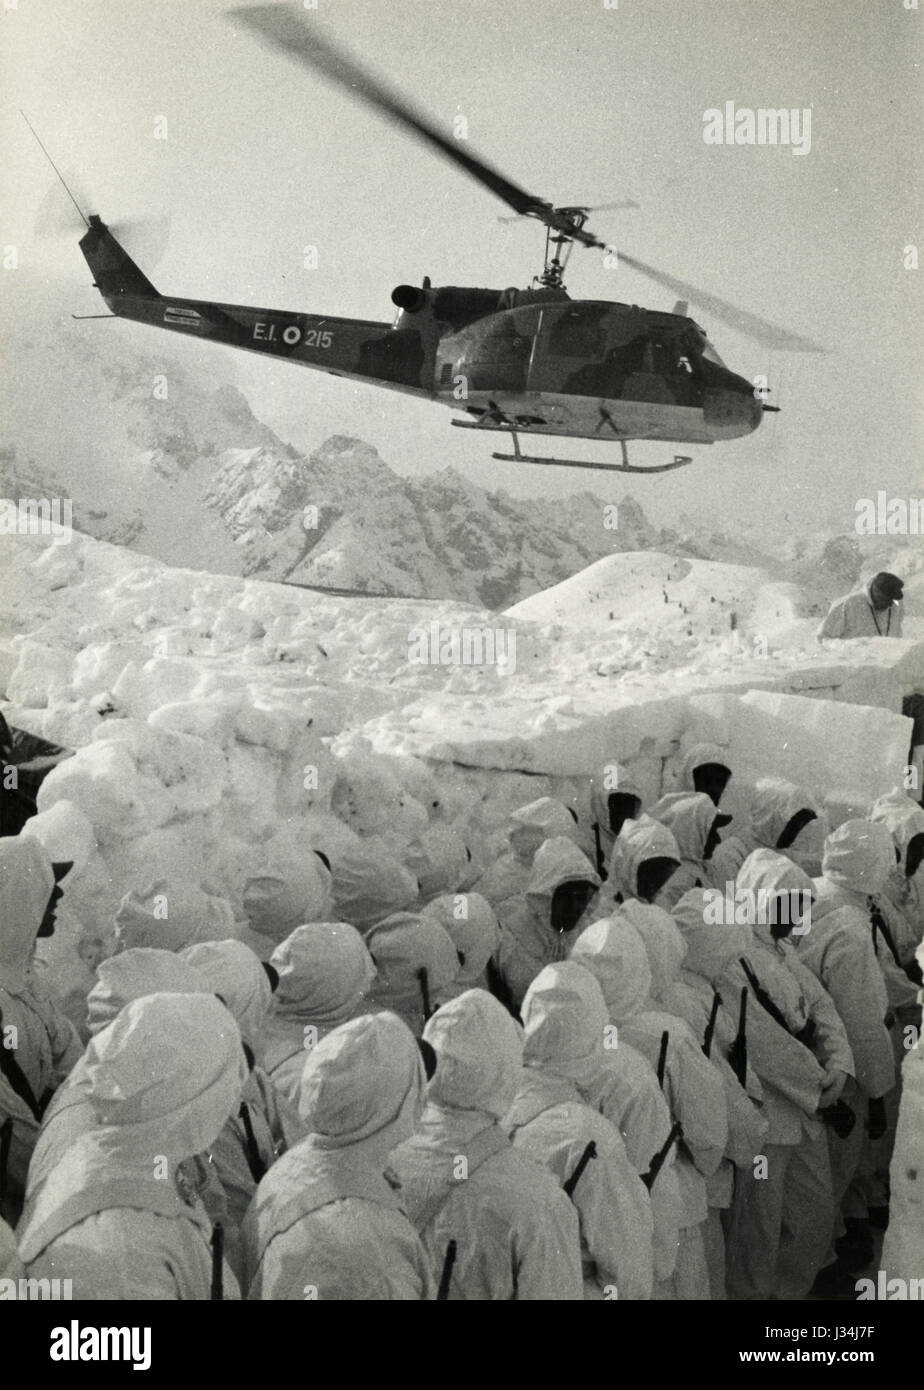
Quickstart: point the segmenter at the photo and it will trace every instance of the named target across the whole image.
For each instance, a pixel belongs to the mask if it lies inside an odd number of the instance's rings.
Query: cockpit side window
[[[600,321],[604,311],[582,307],[562,313],[551,326],[549,336],[549,351],[553,356],[585,358],[591,360],[599,360],[605,351],[606,340]]]
[[[690,377],[699,376],[697,357],[691,346],[681,339],[670,337],[660,339],[653,337],[647,340],[645,355],[645,371],[659,375],[673,375],[682,374]]]

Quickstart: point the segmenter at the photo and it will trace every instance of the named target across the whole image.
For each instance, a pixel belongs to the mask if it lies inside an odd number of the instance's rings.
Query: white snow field
[[[749,568],[639,551],[613,555],[499,615],[438,601],[338,598],[283,585],[180,569],[75,533],[67,545],[42,536],[9,538],[0,572],[6,612],[0,640],[0,683],[10,721],[79,750],[43,783],[36,834],[59,803],[55,834],[78,825],[83,871],[69,895],[103,924],[138,877],[157,875],[198,888],[205,876],[231,897],[283,832],[294,845],[318,839],[311,826],[329,812],[337,778],[376,754],[392,788],[424,800],[435,776],[442,797],[439,813],[477,834],[502,826],[510,808],[552,789],[580,805],[589,778],[614,761],[628,762],[653,795],[670,788],[675,756],[692,741],[708,739],[726,747],[734,770],[730,808],[758,775],[789,775],[839,808],[863,804],[900,781],[910,739],[910,722],[900,714],[902,694],[924,686],[924,640],[816,643],[812,624],[792,618],[796,596]],[[508,665],[441,665],[453,636],[465,631],[501,630],[497,648],[514,654]],[[421,634],[431,639],[429,665],[410,660]]]
[[[727,807],[740,811],[757,776],[786,775],[826,802],[833,825],[902,782],[912,725],[901,713],[903,695],[924,688],[924,595],[916,581],[908,590],[908,638],[818,644],[793,584],[768,583],[762,570],[647,551],[614,554],[499,614],[442,601],[334,597],[286,585],[184,570],[75,532],[67,545],[44,536],[8,538],[0,556],[0,692],[9,721],[77,750],[45,779],[27,833],[41,837],[56,858],[76,861],[55,935],[44,947],[43,964],[77,1023],[98,957],[114,949],[114,915],[124,893],[169,892],[171,929],[222,937],[239,928],[243,882],[255,874],[297,875],[308,846],[324,850],[334,863],[358,835],[402,856],[429,822],[454,825],[471,851],[466,887],[498,848],[509,811],[549,792],[586,811],[591,779],[617,761],[626,765],[652,798],[673,787],[679,758],[691,743],[706,740],[723,746],[734,772]],[[493,635],[508,663],[460,664],[466,634]],[[909,1095],[903,1113],[919,1149],[924,1101],[911,1084],[923,1079],[917,1053],[908,1059]],[[897,1174],[892,1217],[913,1223],[920,1215],[912,1181]]]

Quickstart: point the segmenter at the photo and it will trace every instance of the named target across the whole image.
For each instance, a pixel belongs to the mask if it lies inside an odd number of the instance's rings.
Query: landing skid
[[[492,423],[491,428],[511,433],[514,450],[512,454],[493,452],[491,457],[498,460],[546,466],[558,466],[605,471],[619,471],[638,474],[652,474],[675,470],[693,462],[692,457],[675,455],[672,462],[646,467],[629,464],[626,440],[619,440],[623,463],[617,464],[527,455],[521,452],[517,430]],[[452,420],[455,427],[478,429],[481,422],[473,422]]]

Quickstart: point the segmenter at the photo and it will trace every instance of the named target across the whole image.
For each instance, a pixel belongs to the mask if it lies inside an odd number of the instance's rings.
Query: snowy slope
[[[113,705],[118,715],[144,718],[169,699],[237,689],[257,701],[294,701],[309,711],[321,733],[342,739],[370,739],[384,752],[430,751],[446,744],[466,747],[464,760],[530,768],[539,759],[568,759],[560,739],[570,732],[576,741],[595,720],[701,691],[765,688],[824,693],[845,685],[844,698],[896,706],[898,681],[910,682],[922,659],[922,643],[877,641],[817,646],[813,623],[793,618],[794,593],[764,582],[762,571],[643,552],[611,557],[501,615],[444,600],[338,598],[288,586],[174,568],[76,534],[69,545],[55,546],[45,537],[17,538],[5,545],[0,579],[6,601],[0,667],[7,694],[29,727],[72,746],[87,741],[99,721],[96,704]],[[466,629],[497,633],[499,648],[513,644],[515,660],[507,671],[489,660],[464,662],[435,648],[425,665],[413,659],[413,634],[435,622],[448,635]]]
[[[524,600],[507,610],[506,617],[544,623],[562,623],[565,627],[608,630],[610,623],[617,630],[638,626],[639,613],[645,613],[661,634],[671,629],[678,634],[690,633],[695,623],[700,629],[699,638],[724,636],[753,614],[759,593],[766,584],[765,576],[759,569],[707,560],[692,560],[655,551],[608,556],[554,587]],[[799,597],[795,588],[787,595],[778,592],[779,601],[784,605],[779,617],[786,626],[791,627]]]

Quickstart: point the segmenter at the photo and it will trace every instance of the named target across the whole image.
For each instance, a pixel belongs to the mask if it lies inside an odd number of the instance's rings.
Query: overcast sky
[[[446,409],[188,340],[180,351],[245,390],[256,412],[300,446],[313,446],[332,432],[360,435],[399,471],[416,475],[451,464],[483,485],[555,493],[588,488],[619,497],[627,489],[661,522],[681,511],[767,519],[767,526],[852,528],[857,497],[918,494],[922,483],[922,272],[903,268],[903,247],[921,243],[921,14],[898,0],[621,0],[614,10],[595,0],[319,0],[307,16],[447,126],[464,115],[471,148],[531,191],[560,203],[634,197],[641,210],[596,216],[591,226],[630,253],[829,346],[827,357],[774,355],[697,313],[728,365],[749,377],[767,370],[781,413],[744,441],[688,449],[697,464],[677,475],[605,482],[595,473],[520,468],[490,460],[492,441],[450,428]],[[534,223],[499,224],[506,209],[478,186],[338,91],[260,47],[220,0],[22,0],[1,10],[2,244],[17,244],[24,266],[60,288],[60,313],[103,311],[75,242],[35,239],[35,220],[52,178],[16,110],[23,106],[60,164],[76,175],[105,219],[171,213],[170,244],[151,275],[159,289],[181,295],[391,320],[390,289],[428,274],[435,284],[524,285],[541,266],[542,232]],[[712,147],[703,142],[703,112],[733,99],[738,107],[812,108],[811,151],[802,157],[783,147]],[[598,252],[575,249],[569,281],[572,297],[609,298],[670,309],[673,297],[627,270],[607,271]],[[157,335],[142,326],[87,323],[86,333],[120,333],[151,351]],[[551,440],[546,451],[615,459],[613,446]],[[652,465],[671,456],[670,444],[636,444],[633,461]],[[303,269],[304,245],[318,247],[318,269]],[[155,140],[155,121],[167,117],[168,139]]]

